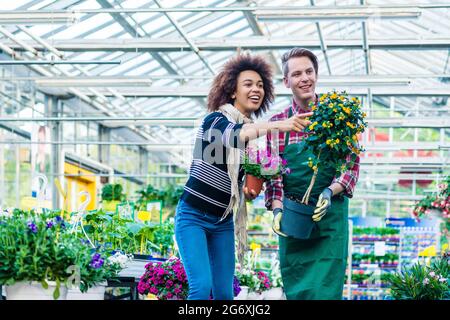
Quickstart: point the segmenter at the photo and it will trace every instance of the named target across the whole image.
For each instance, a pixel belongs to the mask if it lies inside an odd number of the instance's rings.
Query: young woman
[[[251,120],[253,116],[257,117],[266,112],[274,97],[272,78],[272,72],[270,66],[262,57],[243,54],[229,60],[214,80],[208,98],[207,106],[210,113],[205,117],[196,137],[193,159],[190,170],[190,176],[184,188],[184,192],[177,207],[175,219],[175,235],[180,254],[188,277],[189,289],[188,299],[207,300],[212,295],[215,300],[233,300],[233,279],[235,268],[234,216],[239,230],[245,220],[234,208],[243,200],[242,189],[242,179],[244,175],[240,165],[240,159],[247,142],[265,134],[270,130],[278,130],[282,132],[303,130],[310,122],[304,118],[313,113],[297,115],[283,121],[254,124]],[[250,198],[255,196],[250,189],[245,195]]]

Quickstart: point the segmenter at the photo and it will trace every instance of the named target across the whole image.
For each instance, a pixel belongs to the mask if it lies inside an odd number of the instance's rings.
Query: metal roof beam
[[[118,88],[118,93],[127,97],[189,97],[194,98],[207,97],[209,89],[208,87],[191,86],[181,85],[183,86],[166,87],[157,87],[153,86],[149,88]],[[404,88],[400,87],[396,88],[392,88],[388,87],[384,88],[372,88],[372,94],[382,96],[450,96],[450,86],[441,86],[430,88]],[[331,91],[335,89],[346,89],[347,93],[358,96],[367,95],[368,93],[366,88],[353,87],[349,89],[347,85],[341,87],[337,86],[332,86],[324,87],[319,85],[317,88],[318,93]],[[280,85],[275,85],[275,94],[278,96],[292,96],[292,92],[288,89]],[[105,96],[111,96],[111,93],[98,87],[98,91]],[[87,95],[92,95],[92,94],[82,89],[79,90]]]
[[[113,51],[136,52],[173,52],[192,51],[191,47],[184,41],[179,39],[155,39],[140,37],[142,38],[123,39],[53,39],[52,44],[57,50],[78,52],[79,51]],[[200,50],[205,51],[217,51],[230,50],[234,51],[238,49],[265,50],[289,49],[293,47],[298,46],[314,50],[321,50],[321,45],[319,40],[296,39],[291,37],[254,36],[238,38],[192,39],[193,44]],[[378,38],[367,39],[367,46],[374,50],[405,50],[409,49],[422,50],[450,49],[450,37],[430,37],[427,39],[409,39],[393,38],[376,39]],[[361,44],[361,39],[327,39],[327,49],[362,49]],[[48,51],[45,47],[34,41],[22,41],[27,45],[39,51]],[[5,41],[4,44],[18,51],[24,51],[23,47],[11,41]]]

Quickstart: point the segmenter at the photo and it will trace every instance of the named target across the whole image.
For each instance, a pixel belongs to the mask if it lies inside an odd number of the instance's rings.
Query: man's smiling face
[[[312,62],[308,57],[304,56],[300,57],[295,57],[288,60],[288,72],[284,79],[284,83],[286,87],[291,89],[293,94],[297,101],[309,101],[314,99],[315,95],[315,88],[317,80],[317,75]]]

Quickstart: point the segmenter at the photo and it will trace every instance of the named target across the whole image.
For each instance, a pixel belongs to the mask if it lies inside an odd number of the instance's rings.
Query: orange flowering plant
[[[308,119],[312,122],[309,127],[305,128],[304,132],[308,134],[305,140],[307,150],[311,152],[314,156],[309,159],[308,165],[315,171],[309,187],[302,202],[308,203],[309,195],[313,187],[317,173],[323,164],[333,164],[336,170],[336,174],[340,174],[350,168],[358,155],[364,150],[358,143],[357,134],[364,132],[367,124],[363,119],[367,116],[361,109],[361,101],[356,97],[350,98],[345,91],[341,92],[332,91],[321,95],[317,103],[309,103],[314,114]],[[346,160],[351,154],[351,161]]]

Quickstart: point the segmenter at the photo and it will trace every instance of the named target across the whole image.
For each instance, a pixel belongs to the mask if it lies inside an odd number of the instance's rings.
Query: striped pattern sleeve
[[[209,115],[205,118],[202,126],[204,134],[202,138],[210,143],[219,143],[228,148],[236,148],[245,149],[245,143],[239,139],[239,133],[242,128],[243,124],[239,124],[233,123],[228,120],[226,116],[219,112],[214,112]]]
[[[348,196],[346,197],[352,198],[355,187],[359,177],[360,160],[359,156],[357,156],[354,162],[352,167],[347,171],[343,173],[340,177],[334,179],[332,183],[337,183],[341,184],[344,188],[343,195]],[[350,154],[347,158],[347,162],[351,162],[351,156]]]

